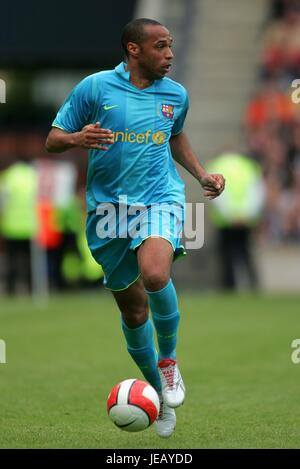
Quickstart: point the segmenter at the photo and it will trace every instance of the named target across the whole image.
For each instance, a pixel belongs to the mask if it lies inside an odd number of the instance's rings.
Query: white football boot
[[[176,417],[175,410],[167,406],[163,400],[162,396],[159,396],[160,400],[160,410],[157,418],[155,423],[156,429],[157,434],[162,438],[166,438],[171,436],[175,429],[176,423]]]
[[[162,395],[165,403],[169,407],[174,408],[178,407],[183,404],[185,397],[185,387],[177,364],[176,360],[172,359],[163,359],[158,362],[158,370],[161,378],[162,390]]]

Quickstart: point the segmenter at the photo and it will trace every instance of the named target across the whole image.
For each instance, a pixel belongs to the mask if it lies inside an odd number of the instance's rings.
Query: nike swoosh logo
[[[113,108],[118,107],[118,105],[114,105],[110,106],[105,105],[103,106],[104,110],[109,110]]]
[[[127,427],[136,421],[136,418],[133,419],[133,420],[126,424],[121,425],[115,422],[114,422],[117,427],[119,428],[123,428]]]

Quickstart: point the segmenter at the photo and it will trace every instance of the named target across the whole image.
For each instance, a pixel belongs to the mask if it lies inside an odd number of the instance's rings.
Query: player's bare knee
[[[148,318],[148,308],[146,307],[135,307],[131,308],[126,310],[127,311],[122,311],[122,316],[125,323],[128,327],[133,328],[138,327],[144,323],[145,323]]]
[[[163,272],[159,269],[154,268],[152,269],[146,270],[142,275],[144,284],[147,290],[152,291],[156,291],[161,289],[165,287],[169,281],[169,277],[168,273]]]

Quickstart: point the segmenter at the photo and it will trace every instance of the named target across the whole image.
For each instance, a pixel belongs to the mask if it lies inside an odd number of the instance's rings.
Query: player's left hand
[[[223,191],[225,186],[225,181],[224,177],[220,174],[206,174],[201,178],[200,183],[204,191],[204,196],[208,198],[209,199],[213,199],[220,195]]]

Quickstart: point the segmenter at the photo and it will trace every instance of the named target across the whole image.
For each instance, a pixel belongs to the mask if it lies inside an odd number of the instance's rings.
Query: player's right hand
[[[100,122],[96,122],[96,124],[89,124],[83,127],[81,131],[76,134],[76,145],[82,148],[89,149],[108,150],[109,148],[107,145],[114,143],[114,138],[112,130],[101,128],[100,126]]]

